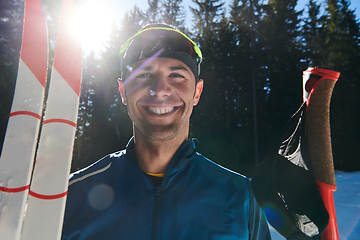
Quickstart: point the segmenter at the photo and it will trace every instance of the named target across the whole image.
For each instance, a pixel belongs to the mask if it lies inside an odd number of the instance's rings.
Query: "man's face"
[[[202,79],[195,84],[195,77],[187,65],[176,59],[164,58],[155,58],[150,63],[142,64],[145,66],[139,66],[147,60],[145,59],[137,62],[134,66],[133,76],[127,77],[125,86],[121,85],[120,89],[124,104],[127,105],[128,113],[134,125],[134,134],[140,134],[146,138],[154,140],[169,140],[175,137],[187,137],[189,129],[189,121],[193,108],[199,101],[203,85]]]

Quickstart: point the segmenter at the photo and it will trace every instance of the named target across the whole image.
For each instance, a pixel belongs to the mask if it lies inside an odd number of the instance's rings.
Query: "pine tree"
[[[218,41],[218,26],[224,11],[223,7],[224,3],[220,0],[203,0],[205,1],[194,0],[194,3],[198,6],[195,8],[190,8],[193,14],[194,21],[193,22],[193,38],[199,45],[202,51],[204,64],[201,65],[201,75],[204,79],[205,84],[205,88],[200,105],[197,108],[202,115],[198,118],[194,118],[194,123],[196,126],[195,121],[199,123],[199,126],[195,128],[198,133],[202,132],[204,135],[209,137],[210,129],[219,128],[219,124],[216,124],[216,119],[221,120],[222,116],[220,112],[213,112],[214,109],[220,109],[222,96],[219,96],[218,86],[221,86],[221,78],[219,75],[217,70],[218,66],[216,55],[218,54],[216,45]],[[220,107],[214,107],[218,105]]]
[[[261,66],[266,73],[262,86],[266,94],[264,103],[259,111],[259,119],[264,119],[263,124],[260,128],[261,136],[260,142],[267,143],[277,140],[287,120],[295,112],[302,101],[302,84],[301,80],[302,72],[306,67],[302,61],[303,57],[299,41],[300,35],[300,16],[301,12],[295,10],[297,0],[286,0],[282,1],[276,0],[271,0],[264,6],[264,16],[259,24],[259,30],[261,37],[259,40],[262,47],[262,58],[264,61]]]
[[[320,16],[320,5],[317,5],[316,1],[312,0],[309,0],[309,3],[307,4],[308,12],[308,17],[304,19],[304,24],[302,28],[302,38],[303,50],[305,57],[306,63],[310,66],[320,66],[319,53],[319,49],[323,43],[321,39],[322,29],[326,15]]]
[[[120,46],[124,41],[124,35],[113,23],[113,29],[107,42],[104,49],[96,59],[93,54],[88,56],[83,64],[83,78],[80,103],[78,125],[78,130],[75,144],[72,171],[79,169],[88,165],[108,154],[124,148],[131,135],[131,123],[127,113],[126,107],[121,103],[117,80],[120,76],[120,61],[119,52]]]
[[[218,41],[218,30],[219,22],[221,18],[224,11],[223,7],[224,3],[220,0],[203,0],[205,1],[194,0],[194,3],[198,6],[195,8],[190,7],[191,11],[193,14],[193,38],[199,45],[202,51],[204,64],[202,64],[201,69],[201,74],[205,79],[205,87],[207,88],[207,92],[202,98],[203,102],[207,102],[208,100],[206,96],[210,94],[211,98],[218,97],[213,93],[209,93],[213,90],[216,90],[218,83],[216,80],[217,76],[211,75],[216,72],[217,67],[216,58],[216,44]],[[203,105],[207,105],[212,103],[209,102],[208,104],[204,103]]]
[[[122,40],[121,44],[126,41],[129,37],[133,36],[140,28],[148,22],[146,18],[146,14],[143,12],[135,5],[133,9],[128,13],[125,14],[123,19],[122,19],[120,28],[121,36],[121,40]]]
[[[224,11],[224,2],[221,0],[192,0],[197,6],[197,8],[190,7],[191,12],[193,13],[194,19],[194,23],[193,27],[199,41],[204,41],[206,37],[212,36],[212,31],[216,31],[216,27]]]
[[[7,123],[10,112],[16,80],[22,36],[23,12],[24,4],[18,1],[12,0],[7,1],[0,1],[0,74],[0,141],[1,151],[6,129]]]
[[[147,11],[146,10],[146,14],[147,22],[150,23],[158,23],[159,17],[160,8],[159,7],[159,0],[148,0],[149,7]]]
[[[333,0],[327,1],[327,16],[322,31],[323,44],[319,53],[321,57],[320,65],[341,72],[339,80],[335,86],[333,93],[331,105],[331,116],[332,138],[334,160],[336,169],[348,171],[360,170],[360,161],[354,157],[356,154],[355,150],[357,146],[356,140],[360,132],[358,121],[360,117],[360,98],[359,94],[360,88],[359,74],[360,70],[359,64],[360,60],[360,29],[359,24],[353,11],[349,9],[349,3],[344,0],[339,1]]]
[[[339,1],[335,0],[328,0],[326,9],[328,13],[328,15],[326,19],[322,30],[323,34],[322,38],[323,42],[321,52],[322,59],[319,64],[333,69],[336,68],[346,68],[349,66],[352,55],[356,54],[359,43],[359,24],[356,20],[354,12],[349,9],[349,3],[344,0]]]
[[[237,44],[235,50],[237,54],[236,61],[237,63],[236,68],[238,71],[238,82],[241,83],[241,91],[242,99],[239,100],[241,106],[238,110],[237,119],[241,121],[242,128],[243,132],[242,135],[246,136],[247,141],[242,141],[242,144],[248,145],[247,149],[255,149],[252,151],[248,151],[247,157],[248,165],[254,166],[259,160],[258,152],[258,118],[257,116],[259,104],[264,101],[263,87],[268,83],[260,80],[265,79],[262,67],[263,65],[262,48],[260,44],[262,43],[259,28],[262,17],[263,7],[259,1],[247,0],[233,0],[231,7],[231,21],[236,37]]]
[[[119,91],[118,78],[122,77],[120,71],[120,65],[119,48],[120,44],[124,42],[123,36],[122,32],[118,29],[116,25],[114,24],[112,33],[105,50],[101,55],[101,62],[99,63],[100,73],[104,82],[106,82],[108,86],[107,98],[109,103],[108,106],[108,110],[107,114],[108,118],[110,142],[108,145],[112,147],[110,150],[114,151],[119,149],[123,149],[132,135],[132,125],[129,117],[127,113],[127,109],[125,105],[123,105]]]
[[[160,18],[162,22],[169,24],[178,28],[179,29],[183,30],[185,26],[184,27],[186,13],[183,6],[180,4],[182,4],[182,0],[163,0],[161,3],[161,14]]]
[[[197,8],[191,8],[194,15],[194,35],[202,50],[204,59],[201,69],[201,76],[204,80],[204,91],[199,105],[195,108],[191,124],[191,134],[198,138],[200,142],[197,146],[201,152],[215,161],[231,169],[247,174],[246,164],[243,160],[248,152],[245,148],[249,145],[239,145],[242,130],[240,120],[237,118],[242,104],[241,100],[243,96],[240,90],[243,87],[239,81],[239,53],[236,49],[237,40],[232,30],[232,26],[225,14],[222,1],[193,1],[197,4]]]
[[[75,139],[73,154],[72,165],[72,172],[80,169],[90,164],[90,163],[96,159],[91,159],[91,149],[94,145],[90,142],[94,139],[91,138],[92,134],[93,125],[91,125],[91,119],[93,116],[94,111],[93,100],[92,96],[95,92],[94,91],[94,84],[95,76],[97,69],[95,57],[92,51],[87,57],[85,57],[82,63],[82,79],[79,106],[77,124],[76,128],[77,128]]]

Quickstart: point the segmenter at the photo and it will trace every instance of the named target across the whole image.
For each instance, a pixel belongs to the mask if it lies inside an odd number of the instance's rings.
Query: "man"
[[[202,59],[201,51],[187,36],[174,28],[164,24],[153,24],[145,27],[126,42],[121,49],[121,64],[122,78],[119,82],[123,104],[127,105],[128,113],[133,123],[133,136],[125,150],[109,155],[87,168],[72,175],[70,180],[67,204],[64,222],[63,240],[78,239],[195,239],[271,239],[265,217],[255,200],[250,187],[249,180],[212,162],[196,152],[194,142],[188,138],[189,130],[189,120],[194,106],[198,104],[203,88],[203,80],[199,79],[200,64]]]

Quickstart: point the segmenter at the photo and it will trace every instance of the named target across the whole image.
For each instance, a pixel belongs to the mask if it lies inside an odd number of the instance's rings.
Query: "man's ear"
[[[193,101],[193,106],[196,106],[198,103],[200,99],[201,93],[202,95],[203,87],[203,80],[201,79],[196,83],[196,87]]]
[[[118,80],[119,86],[119,90],[121,95],[122,101],[123,104],[126,105],[127,105],[127,103],[126,90],[123,82],[122,79],[119,78]]]

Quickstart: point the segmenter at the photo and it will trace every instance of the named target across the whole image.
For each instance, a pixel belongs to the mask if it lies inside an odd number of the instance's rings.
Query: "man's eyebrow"
[[[185,67],[181,66],[173,66],[171,67],[168,68],[172,71],[179,70],[184,70],[188,72],[189,72]]]
[[[139,67],[138,70],[152,71],[150,70],[154,69],[150,66],[146,66],[141,69]]]

